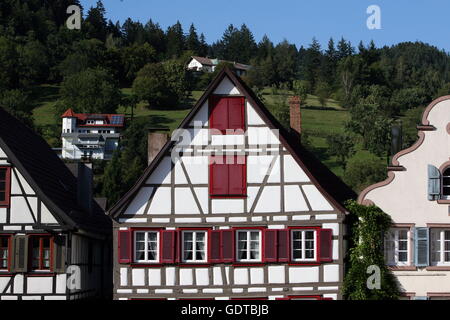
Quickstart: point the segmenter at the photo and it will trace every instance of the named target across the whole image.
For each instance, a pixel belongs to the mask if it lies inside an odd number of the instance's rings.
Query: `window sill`
[[[29,271],[31,272],[27,273],[27,276],[34,277],[51,276],[55,275],[55,273],[50,271]]]
[[[159,262],[157,263],[136,263],[136,262],[131,264],[131,267],[161,267],[164,265]]]
[[[429,267],[424,268],[428,271],[450,271],[450,266],[427,266]]]
[[[450,204],[450,199],[441,199],[437,200],[437,203],[440,204]]]
[[[415,266],[388,266],[388,270],[389,269],[393,271],[416,271],[417,269],[417,267]]]
[[[311,261],[313,262],[291,262],[287,264],[290,266],[316,266],[320,265],[320,263],[316,261]]]
[[[248,198],[248,195],[210,195],[210,198],[213,199],[243,199]]]

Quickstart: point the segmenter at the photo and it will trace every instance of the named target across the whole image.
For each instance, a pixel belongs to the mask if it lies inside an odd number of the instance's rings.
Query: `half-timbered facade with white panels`
[[[385,257],[387,265],[391,268],[398,281],[402,292],[405,298],[425,300],[442,299],[450,300],[450,151],[447,147],[450,143],[450,96],[444,96],[433,101],[424,111],[421,124],[417,127],[419,140],[412,146],[398,153],[393,157],[391,165],[388,169],[388,178],[384,181],[372,185],[362,191],[358,199],[360,203],[367,205],[374,204],[390,215],[393,221],[393,225],[385,238]]]
[[[68,300],[92,297],[109,297],[110,283],[110,233],[111,223],[109,219],[94,201],[81,203],[78,199],[84,199],[82,193],[78,192],[77,181],[73,174],[42,139],[16,119],[0,108],[0,300]],[[79,181],[89,176],[89,168],[84,164],[76,165]]]
[[[136,184],[109,212],[113,219],[114,255],[114,299],[238,299],[242,298],[275,299],[339,299],[343,277],[344,239],[345,234],[344,221],[347,214],[341,202],[354,196],[353,192],[303,147],[297,137],[283,128],[243,82],[229,68],[220,72],[193,109],[150,165]]]

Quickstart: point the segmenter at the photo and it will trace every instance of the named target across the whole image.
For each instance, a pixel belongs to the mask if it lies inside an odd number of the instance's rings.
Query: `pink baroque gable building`
[[[345,200],[355,197],[354,193],[300,144],[300,104],[294,100],[291,106],[291,131],[285,130],[238,76],[225,67],[217,76],[168,142],[163,145],[135,185],[108,213],[113,219],[114,245],[114,298],[120,300],[145,299],[340,299],[344,270],[344,239],[346,232],[344,222],[348,213],[342,204]],[[150,134],[148,141],[152,142],[155,134]],[[148,143],[152,149],[159,143]]]
[[[388,178],[384,181],[370,186],[360,194],[358,201],[365,205],[375,204],[392,217],[394,224],[385,238],[385,257],[387,263],[393,271],[399,282],[404,297],[415,299],[450,299],[450,137],[450,96],[444,96],[432,102],[424,111],[421,124],[417,127],[419,139],[414,145],[407,149],[401,151],[393,157],[392,166],[388,167]]]

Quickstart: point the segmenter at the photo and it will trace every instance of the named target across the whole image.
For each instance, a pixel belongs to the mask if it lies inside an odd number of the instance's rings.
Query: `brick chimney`
[[[148,166],[153,161],[159,152],[163,147],[167,141],[168,141],[169,137],[168,133],[154,132],[153,130],[155,129],[149,129],[148,136]],[[162,129],[157,129],[160,130]]]
[[[301,108],[300,110],[301,101],[299,97],[297,96],[293,96],[289,99],[290,113],[290,122],[291,132],[293,132],[300,140],[301,136]]]
[[[77,180],[77,202],[79,206],[88,212],[92,214],[93,206],[93,176],[92,163],[82,162],[75,163],[68,163],[67,165]]]

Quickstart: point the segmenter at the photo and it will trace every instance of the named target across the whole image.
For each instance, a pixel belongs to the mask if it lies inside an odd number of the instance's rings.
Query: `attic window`
[[[210,128],[220,131],[222,134],[226,134],[235,131],[245,131],[245,98],[241,97],[230,97],[212,96],[209,101],[210,111]],[[243,135],[243,132],[239,133]]]
[[[9,207],[10,203],[10,174],[11,168],[9,167],[0,167],[0,207]]]

